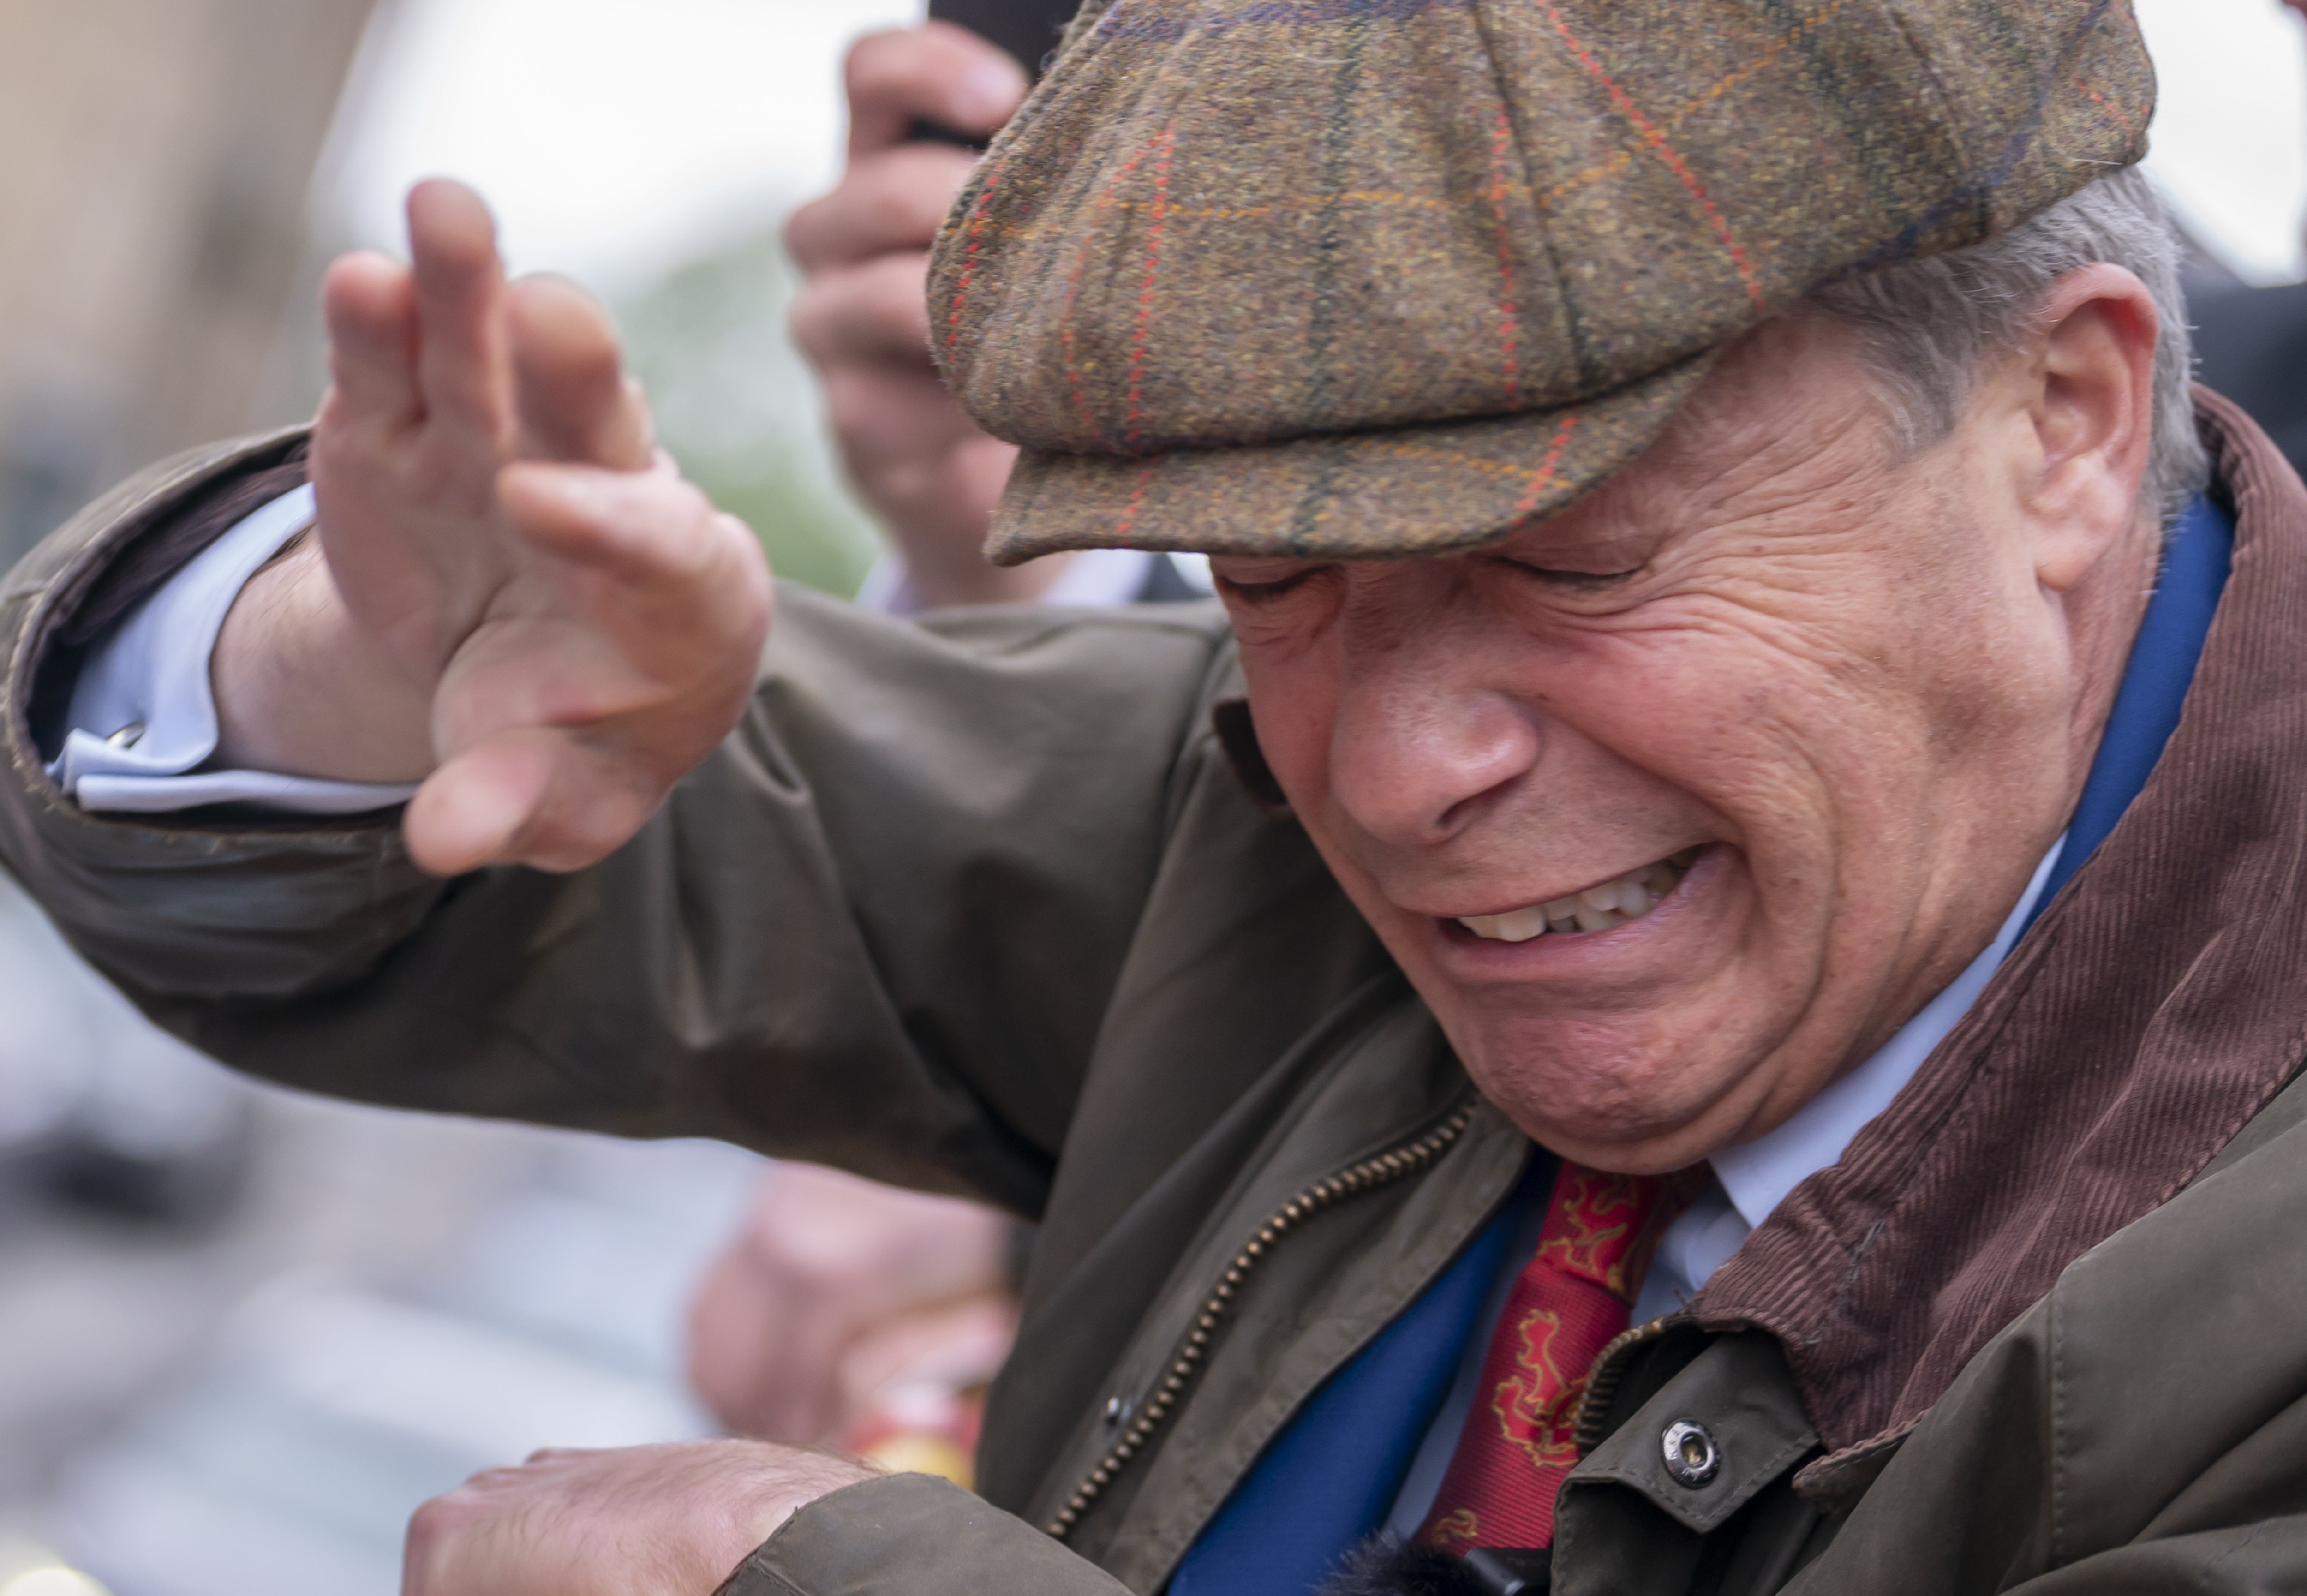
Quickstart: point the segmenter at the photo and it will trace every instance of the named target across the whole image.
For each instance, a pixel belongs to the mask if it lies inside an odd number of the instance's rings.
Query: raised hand
[[[757,541],[653,450],[646,405],[622,373],[615,338],[601,311],[573,287],[546,279],[504,283],[487,210],[468,189],[436,181],[409,197],[411,264],[360,253],[337,262],[325,288],[333,380],[313,442],[319,536],[251,582],[228,619],[214,662],[224,763],[349,780],[423,780],[403,823],[414,858],[444,875],[497,862],[570,870],[596,861],[634,835],[675,782],[724,737],[746,702],[768,620],[771,588]]]
[[[990,134],[1008,119],[1025,97],[1026,77],[1015,60],[965,30],[935,21],[917,29],[867,36],[852,47],[845,73],[851,122],[847,168],[836,189],[795,212],[786,230],[788,246],[810,279],[793,311],[793,333],[824,382],[830,419],[852,479],[903,551],[915,586],[930,604],[1034,598],[1057,575],[1058,560],[1006,572],[986,565],[980,552],[1016,450],[976,428],[946,390],[931,361],[925,295],[929,245],[973,165],[970,155],[948,144],[908,139],[916,119],[973,134]]]

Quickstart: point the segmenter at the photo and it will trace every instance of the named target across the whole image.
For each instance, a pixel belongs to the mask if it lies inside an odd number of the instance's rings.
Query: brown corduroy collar
[[[2226,400],[2198,390],[2198,417],[2237,524],[2234,564],[2178,726],[2138,798],[1889,1109],[1862,1130],[1838,1163],[1801,1183],[1708,1286],[1696,1306],[1706,1327],[1761,1326],[1780,1337],[1814,1426],[1831,1450],[1904,1429],[1932,1405],[1984,1343],[2048,1291],[2066,1264],[2184,1188],[2291,1077],[2307,1043],[2307,658],[2297,622],[2307,612],[2307,490],[2260,429]]]

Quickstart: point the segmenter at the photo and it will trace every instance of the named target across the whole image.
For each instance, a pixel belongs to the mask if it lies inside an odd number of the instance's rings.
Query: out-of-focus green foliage
[[[845,596],[853,596],[877,552],[876,534],[838,480],[819,425],[812,378],[787,339],[785,322],[796,276],[773,230],[758,234],[680,267],[616,307],[632,368],[648,391],[662,444],[717,504],[744,519],[759,535],[778,577]]]

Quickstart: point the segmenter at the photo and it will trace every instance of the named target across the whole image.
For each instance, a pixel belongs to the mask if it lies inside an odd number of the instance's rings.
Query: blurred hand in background
[[[733,1433],[795,1444],[837,1444],[889,1466],[951,1474],[955,1457],[916,1456],[903,1446],[943,1435],[965,1467],[975,1423],[932,1408],[970,1397],[997,1373],[1014,1337],[1016,1313],[1009,1281],[1016,1221],[976,1204],[906,1192],[822,1168],[781,1163],[761,1182],[748,1224],[716,1260],[692,1308],[691,1380],[698,1393]]]
[[[915,29],[870,35],[853,47],[845,64],[850,128],[845,173],[834,191],[796,211],[786,227],[787,246],[809,279],[793,311],[793,335],[823,381],[828,416],[850,476],[901,553],[923,606],[1036,600],[1056,579],[1067,555],[1002,571],[985,562],[981,550],[1016,450],[978,430],[947,391],[931,361],[925,295],[929,245],[975,161],[968,150],[913,136],[922,121],[976,138],[992,134],[1015,113],[1027,91],[1027,75],[1016,61],[965,29],[933,21]]]

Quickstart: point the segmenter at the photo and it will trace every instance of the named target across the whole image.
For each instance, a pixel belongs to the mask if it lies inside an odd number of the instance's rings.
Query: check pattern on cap
[[[982,425],[1025,447],[993,536],[997,559],[1108,545],[1359,557],[1477,546],[1566,503],[1647,447],[1702,378],[1715,351],[1764,316],[1840,275],[1980,241],[2142,154],[2154,79],[2125,0],[1116,0],[1076,24],[1073,43],[988,156],[940,235],[929,287],[935,350],[956,391]]]

